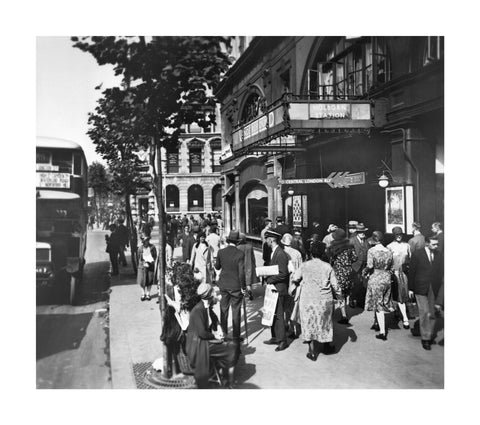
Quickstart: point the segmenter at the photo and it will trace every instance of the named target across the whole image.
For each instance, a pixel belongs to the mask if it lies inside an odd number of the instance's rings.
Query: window
[[[215,140],[210,143],[211,150],[212,164],[212,172],[220,172],[221,170],[220,160],[221,152],[221,144],[220,140]]]
[[[374,52],[372,53],[374,65],[373,70],[375,79],[374,84],[381,84],[385,83],[390,80],[390,64],[387,53],[387,49],[386,42],[385,38],[379,37],[374,39]]]
[[[169,174],[174,173],[178,173],[179,171],[179,154],[178,150],[176,151],[167,151],[167,173]]]
[[[189,150],[189,155],[190,171],[191,173],[195,173],[202,172],[202,149],[199,147],[191,147]]]
[[[72,153],[69,151],[53,151],[52,154],[52,165],[60,167],[59,168],[58,172],[65,173],[72,173]]]
[[[173,185],[167,185],[166,188],[166,211],[169,212],[179,211],[179,190],[177,186]]]
[[[355,98],[362,97],[374,86],[385,83],[390,80],[391,76],[390,64],[387,47],[386,38],[382,37],[361,38],[357,37],[345,43],[340,42],[335,45],[335,49],[331,49],[325,53],[314,69],[308,70],[308,95],[314,99],[329,100]],[[346,50],[338,50],[343,46]]]
[[[78,175],[82,175],[82,156],[78,153],[74,153],[73,162],[73,174]]]
[[[251,93],[247,99],[243,108],[241,119],[242,122],[247,122],[257,117],[261,113],[260,108],[260,95],[257,93]]]
[[[280,80],[282,87],[282,91],[285,92],[290,92],[290,69],[288,69],[286,70],[280,74]]]
[[[222,187],[220,184],[216,185],[212,188],[212,210],[217,211],[221,211],[222,209]]]
[[[188,192],[188,210],[191,211],[202,211],[203,209],[203,188],[199,185],[193,185],[189,187]]]
[[[44,152],[40,151],[37,150],[36,155],[36,163],[39,164],[49,164],[50,162],[50,155],[48,152]]]

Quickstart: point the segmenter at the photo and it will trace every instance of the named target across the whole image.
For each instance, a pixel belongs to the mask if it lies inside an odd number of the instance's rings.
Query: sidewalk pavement
[[[275,352],[275,346],[267,346],[262,342],[270,338],[270,329],[262,326],[259,310],[263,304],[264,289],[259,283],[253,286],[254,301],[247,301],[248,341],[242,344],[242,351],[236,371],[236,388],[289,389],[341,388],[444,388],[444,350],[443,343],[432,346],[432,351],[423,351],[419,338],[413,337],[410,332],[392,324],[387,341],[378,340],[370,328],[373,318],[373,312],[365,312],[359,309],[349,310],[351,326],[340,325],[335,322],[339,319],[337,311],[334,318],[334,342],[337,353],[330,355],[321,354],[315,363],[306,358],[307,348],[301,338],[291,341],[289,348],[281,352]],[[137,388],[133,367],[140,364],[147,366],[161,356],[162,348],[159,338],[161,327],[156,289],[152,288],[155,295],[150,302],[140,302],[141,290],[136,284],[131,265],[120,270],[120,276],[113,277],[110,298],[110,345],[113,388]],[[257,264],[262,265],[261,252],[255,251]],[[174,257],[181,255],[181,248],[175,248]],[[152,233],[152,243],[156,242],[159,234]],[[443,341],[443,331],[437,336],[437,341]],[[244,335],[244,324],[242,311],[242,335]]]

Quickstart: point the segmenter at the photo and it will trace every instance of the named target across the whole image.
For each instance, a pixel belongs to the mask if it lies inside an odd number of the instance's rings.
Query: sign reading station
[[[70,189],[70,173],[42,172],[36,172],[36,188],[63,188]]]

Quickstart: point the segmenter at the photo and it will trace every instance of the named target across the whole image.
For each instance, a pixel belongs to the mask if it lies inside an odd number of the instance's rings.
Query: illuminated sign
[[[70,173],[40,172],[36,172],[36,188],[63,188],[70,189]]]

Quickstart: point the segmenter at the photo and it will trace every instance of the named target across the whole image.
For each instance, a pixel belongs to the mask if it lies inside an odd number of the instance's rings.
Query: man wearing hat
[[[221,298],[220,302],[221,322],[221,326],[226,336],[228,332],[228,320],[229,308],[232,307],[232,325],[233,341],[240,342],[241,312],[241,307],[244,294],[246,287],[245,276],[244,253],[235,247],[240,242],[239,231],[232,230],[226,239],[227,245],[224,249],[219,249],[215,264],[215,269],[220,276],[217,283],[220,290]]]
[[[285,224],[283,216],[278,216],[276,219],[276,226],[274,230],[282,236],[286,233],[288,233],[290,232],[289,227]]]
[[[279,244],[282,235],[275,231],[270,230],[265,233],[266,240],[272,251],[270,266],[278,265],[279,273],[276,275],[266,277],[266,283],[270,285],[274,285],[275,289],[278,293],[278,298],[273,321],[271,328],[271,339],[263,342],[269,345],[278,345],[275,351],[280,351],[284,350],[288,347],[286,331],[285,310],[286,298],[288,296],[289,276],[288,264],[289,258]]]
[[[362,272],[367,263],[367,252],[369,248],[365,233],[368,230],[363,223],[358,223],[355,228],[355,235],[350,237],[350,241],[354,248],[357,256],[357,261],[351,264],[354,274],[354,281],[350,299],[350,307],[354,308],[357,306],[363,309],[365,300],[366,290],[363,284]],[[350,222],[349,223],[349,230],[350,228]]]
[[[349,237],[350,237],[354,236],[356,232],[356,228],[359,223],[355,220],[350,220],[348,223],[348,231]]]
[[[333,232],[339,227],[334,224],[330,224],[327,229],[328,233],[328,234],[324,237],[323,242],[326,246],[326,248],[327,250],[330,246],[333,240]]]

